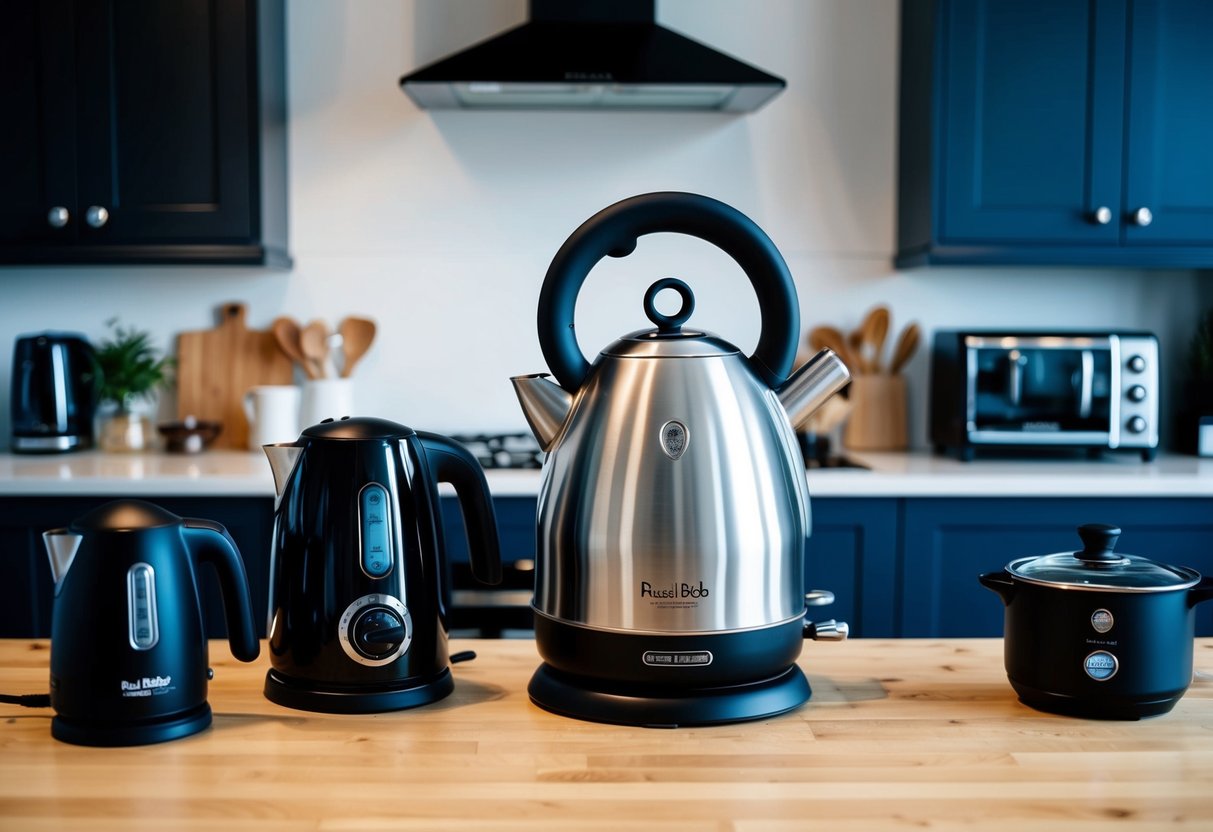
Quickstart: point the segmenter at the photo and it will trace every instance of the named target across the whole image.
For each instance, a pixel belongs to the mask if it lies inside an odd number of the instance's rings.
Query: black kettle
[[[43,533],[55,584],[52,626],[50,697],[56,715],[52,721],[52,736],[70,743],[98,746],[140,745],[180,738],[205,729],[213,719],[207,702],[208,652],[197,588],[196,563],[205,562],[214,565],[223,594],[229,641],[234,657],[253,662],[259,654],[245,570],[238,549],[222,525],[208,520],[184,519],[154,504],[133,499],[107,503],[75,520],[70,526]]]
[[[445,560],[437,483],[446,481],[455,487],[467,529],[474,575],[485,584],[499,583],[501,574],[498,534],[490,495],[482,468],[465,448],[444,436],[416,431],[383,418],[345,418],[308,427],[296,442],[264,446],[273,470],[278,498],[271,557],[268,639],[272,663],[263,692],[274,703],[305,710],[344,713],[370,713],[414,707],[440,699],[454,690],[447,645]]]

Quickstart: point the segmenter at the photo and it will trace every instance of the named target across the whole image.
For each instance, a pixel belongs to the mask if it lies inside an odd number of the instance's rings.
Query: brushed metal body
[[[543,614],[571,623],[624,632],[703,633],[766,627],[804,615],[803,553],[810,522],[806,471],[791,424],[775,392],[759,380],[736,348],[711,336],[663,338],[635,332],[606,349],[583,384],[545,462],[539,500],[535,608]],[[663,431],[671,421],[682,426],[676,457],[663,445]]]

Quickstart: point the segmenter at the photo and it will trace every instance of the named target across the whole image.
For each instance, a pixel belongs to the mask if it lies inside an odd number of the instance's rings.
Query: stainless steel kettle
[[[788,268],[768,236],[745,215],[719,201],[688,193],[652,193],[621,201],[584,222],[560,249],[547,272],[539,302],[538,323],[541,348],[558,385],[540,373],[512,379],[531,429],[547,453],[539,499],[535,599],[536,639],[547,666],[578,679],[572,686],[595,686],[589,679],[654,687],[723,685],[772,676],[794,664],[804,632],[804,546],[810,522],[805,466],[793,428],[850,381],[848,369],[831,351],[823,351],[790,377],[799,338],[798,301]],[[645,312],[656,328],[627,334],[603,350],[591,366],[580,352],[573,325],[577,294],[592,267],[604,256],[627,256],[642,235],[674,231],[713,242],[736,260],[750,279],[761,303],[762,329],[755,353],[749,356],[714,334],[686,327],[695,303],[690,287],[673,277],[653,283],[644,299]],[[663,315],[654,307],[657,294],[668,288],[680,293],[684,304],[676,315]],[[561,694],[537,697],[534,683],[531,698],[555,711],[574,712]]]

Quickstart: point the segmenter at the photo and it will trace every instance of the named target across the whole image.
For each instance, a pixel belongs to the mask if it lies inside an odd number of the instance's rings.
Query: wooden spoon
[[[374,339],[376,332],[376,325],[373,320],[351,316],[341,320],[338,328],[343,341],[344,360],[340,375],[344,378],[350,376],[355,366],[368,351]]]
[[[894,348],[889,370],[890,374],[896,374],[906,365],[918,347],[921,335],[918,325],[910,322],[902,331]]]
[[[837,328],[829,326],[818,326],[810,330],[808,338],[809,344],[815,353],[828,348],[835,352],[842,361],[851,369],[855,371],[859,369],[844,336]]]
[[[318,370],[318,378],[330,377],[331,364],[329,358],[328,338],[329,334],[327,326],[323,321],[313,320],[302,330],[301,345],[304,355],[313,362]]]
[[[280,349],[284,354],[294,362],[300,365],[309,379],[318,378],[317,368],[303,352],[301,340],[302,332],[298,323],[291,318],[283,316],[276,319],[273,323],[271,328]]]
[[[884,306],[876,306],[868,313],[862,326],[863,356],[869,373],[881,373],[882,356],[890,325],[890,313],[888,308]]]

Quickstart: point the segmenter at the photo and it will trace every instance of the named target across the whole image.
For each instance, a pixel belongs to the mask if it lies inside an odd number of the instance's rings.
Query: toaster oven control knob
[[[1145,400],[1147,396],[1147,392],[1145,387],[1141,385],[1132,385],[1127,391],[1127,396],[1131,402],[1141,402]]]
[[[372,659],[383,658],[397,651],[406,637],[404,622],[394,611],[383,607],[366,609],[353,623],[353,640],[356,650]]]
[[[1143,373],[1148,365],[1144,357],[1140,355],[1134,355],[1128,359],[1126,365],[1129,370],[1135,373]]]
[[[1126,422],[1126,427],[1131,433],[1138,434],[1143,433],[1147,427],[1147,423],[1144,417],[1139,415],[1133,417]]]

